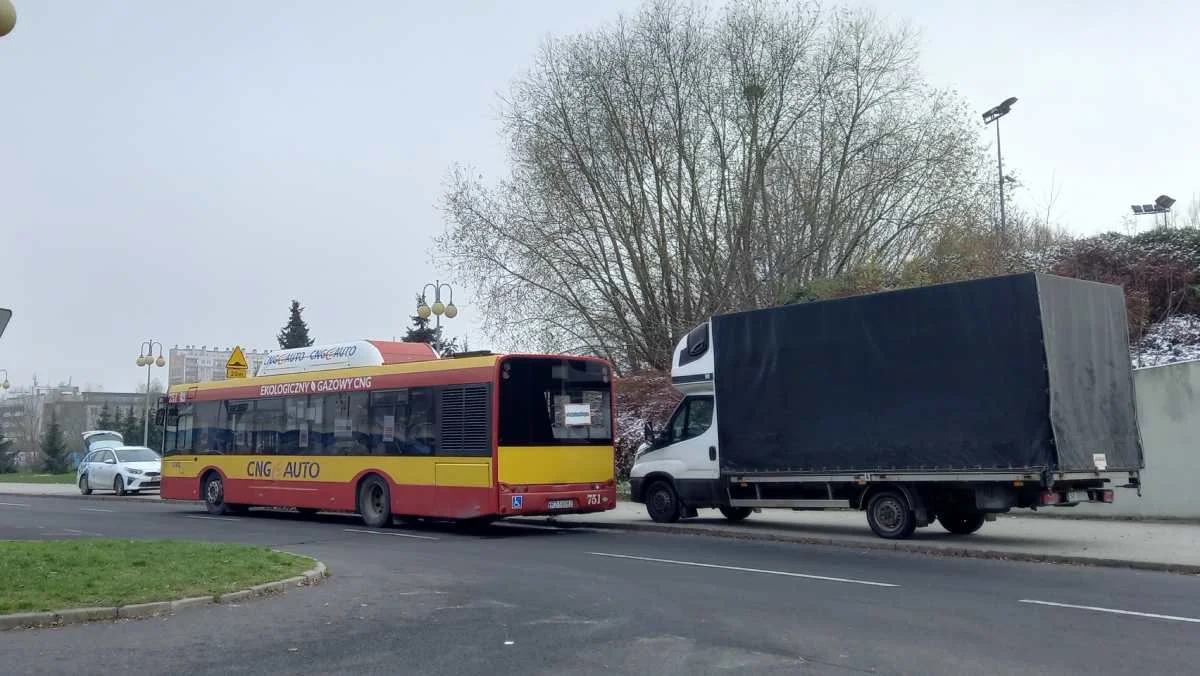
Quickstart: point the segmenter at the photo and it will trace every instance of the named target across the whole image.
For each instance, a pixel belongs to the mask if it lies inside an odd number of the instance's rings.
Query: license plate
[[[1068,502],[1074,503],[1079,502],[1089,502],[1089,497],[1087,491],[1070,491],[1068,494]]]
[[[550,500],[547,504],[548,509],[567,509],[575,507],[575,500],[571,499],[562,499],[558,500]]]

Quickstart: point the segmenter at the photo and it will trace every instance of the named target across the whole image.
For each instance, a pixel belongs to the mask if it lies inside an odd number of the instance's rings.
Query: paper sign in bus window
[[[394,415],[384,415],[383,417],[382,442],[394,442],[395,426],[395,419]]]
[[[590,426],[592,423],[592,408],[590,404],[585,403],[581,404],[573,403],[565,404],[565,424],[568,426]]]

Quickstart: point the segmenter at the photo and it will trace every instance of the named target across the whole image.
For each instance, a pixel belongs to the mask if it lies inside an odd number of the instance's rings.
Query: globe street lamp
[[[427,319],[432,315],[436,317],[436,323],[435,328],[440,328],[440,320],[443,314],[449,319],[455,318],[459,312],[453,301],[453,288],[447,283],[441,283],[439,279],[434,283],[424,285],[422,292],[422,300],[417,309],[418,316],[423,319]],[[426,303],[427,291],[430,287],[434,287],[434,302],[431,306]],[[441,292],[444,287],[448,293],[448,304],[442,303]]]
[[[162,354],[162,344],[154,339],[142,342],[136,362],[139,367],[147,366],[147,372],[143,446],[148,446],[148,435],[150,407],[150,388],[152,371],[151,366],[163,367],[167,363]],[[153,354],[157,346],[157,357]]]
[[[16,22],[16,11],[10,0],[0,0],[0,38],[11,32]]]

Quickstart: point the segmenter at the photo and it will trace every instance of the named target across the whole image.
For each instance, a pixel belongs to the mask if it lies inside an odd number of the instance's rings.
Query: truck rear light
[[[1039,501],[1041,505],[1045,506],[1058,504],[1060,500],[1059,494],[1053,491],[1044,491],[1039,494]]]
[[[1108,503],[1114,503],[1114,491],[1110,489],[1102,490],[1096,491],[1096,498],[1099,502]]]

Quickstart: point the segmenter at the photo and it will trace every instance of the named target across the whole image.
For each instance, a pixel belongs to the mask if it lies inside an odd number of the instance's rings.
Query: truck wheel
[[[906,539],[912,535],[916,527],[916,519],[908,500],[902,492],[892,490],[888,490],[876,494],[869,501],[867,511],[868,523],[875,534],[881,538],[890,539]]]
[[[747,507],[740,507],[722,506],[718,509],[724,517],[730,521],[736,522],[744,520],[752,514],[752,509]]]
[[[978,512],[969,512],[965,513],[960,513],[938,514],[938,522],[949,532],[956,535],[968,535],[974,533],[980,529],[985,521],[985,514]]]
[[[663,523],[670,523],[677,522],[681,515],[681,507],[677,495],[669,483],[661,480],[652,484],[646,491],[645,502],[649,516],[656,522]]]

